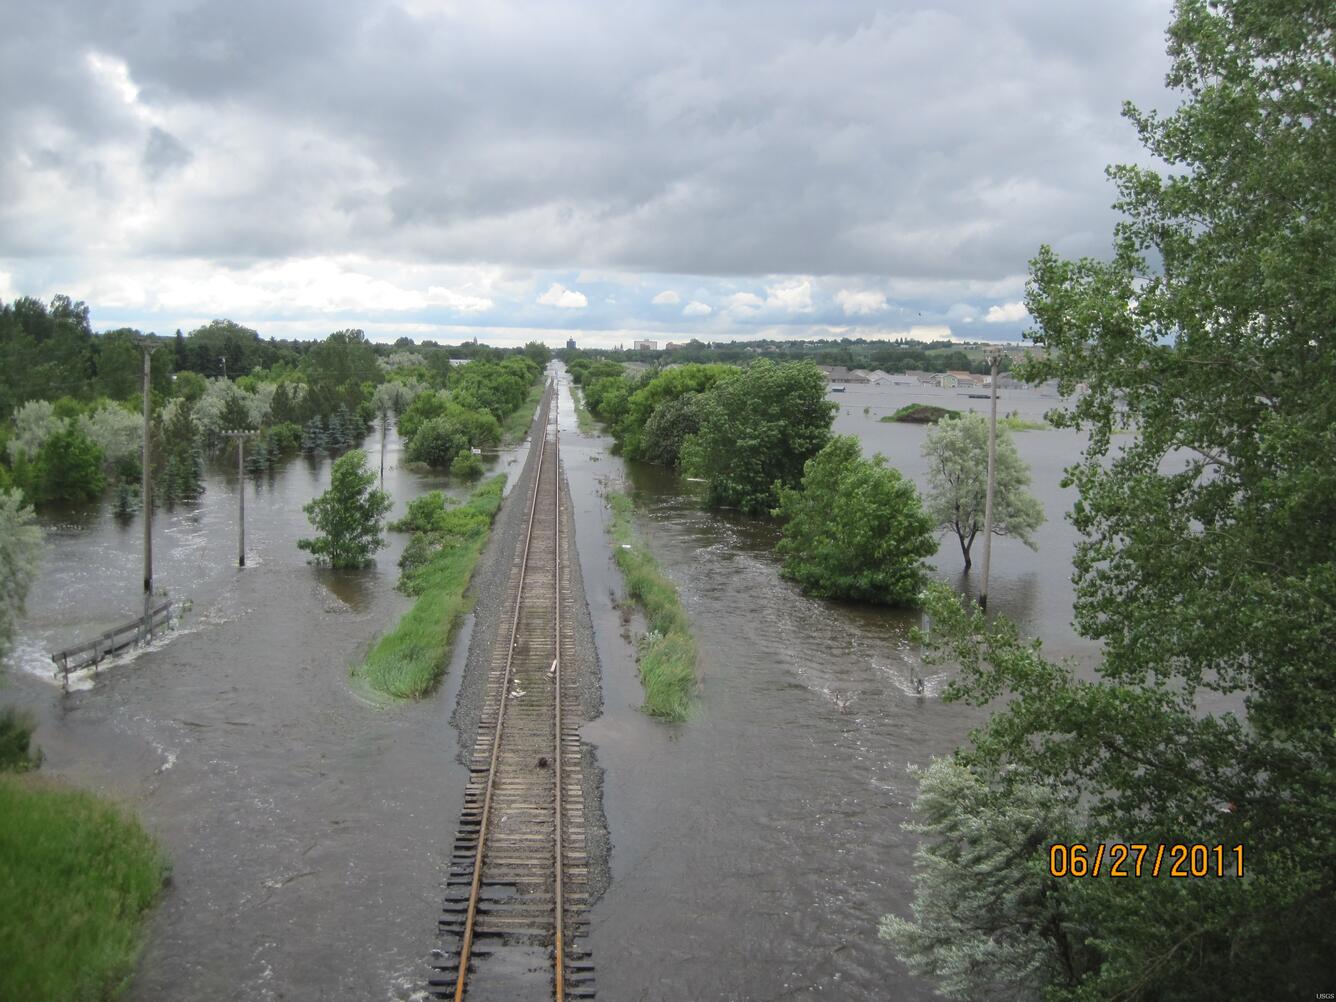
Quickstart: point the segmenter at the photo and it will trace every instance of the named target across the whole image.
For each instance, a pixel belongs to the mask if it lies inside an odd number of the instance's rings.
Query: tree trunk
[[[965,570],[967,571],[971,568],[972,564],[970,553],[973,540],[973,534],[969,535],[968,542],[964,532],[958,532],[958,536],[964,561]]]

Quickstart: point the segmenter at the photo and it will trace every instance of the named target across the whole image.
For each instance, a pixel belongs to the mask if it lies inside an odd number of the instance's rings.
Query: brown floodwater
[[[348,671],[410,604],[394,590],[403,538],[394,534],[370,571],[338,572],[313,568],[294,540],[310,531],[301,505],[328,487],[330,460],[298,457],[266,476],[246,479],[247,569],[236,568],[236,472],[226,461],[210,469],[202,501],[155,517],[155,581],[175,599],[192,603],[178,630],[149,649],[114,660],[66,696],[51,677],[48,649],[77,642],[134,615],[139,602],[142,523],[118,520],[105,504],[46,520],[50,546],[20,629],[18,663],[8,673],[0,699],[32,711],[39,721],[36,737],[46,756],[43,771],[120,800],[136,811],[172,859],[172,881],[150,921],[139,971],[126,997],[133,1000],[407,999],[421,986],[439,911],[443,878],[467,775],[450,719],[469,633],[465,629],[442,690],[418,703],[384,706],[351,680]],[[413,473],[399,466],[399,444],[391,433],[385,483],[399,515],[412,497],[434,487],[465,493],[442,477]],[[495,469],[517,475],[527,451],[525,446],[490,460]],[[366,444],[378,466],[379,435]]]
[[[131,999],[408,999],[420,988],[466,776],[451,719],[469,634],[462,635],[442,691],[415,705],[380,706],[348,678],[350,667],[408,605],[393,589],[402,539],[394,537],[371,571],[340,573],[312,568],[293,541],[309,530],[300,506],[328,485],[329,461],[296,458],[265,478],[246,478],[248,569],[235,568],[236,475],[226,462],[211,469],[202,503],[159,515],[155,527],[156,582],[191,607],[176,633],[145,651],[114,661],[66,697],[52,679],[47,653],[130,618],[139,603],[140,522],[117,520],[105,504],[46,521],[51,544],[0,699],[34,711],[48,771],[123,801],[136,810],[173,858],[173,881],[152,919]],[[562,393],[560,421],[580,559],[603,671],[604,715],[584,728],[598,748],[612,848],[612,884],[591,913],[599,995],[613,1000],[929,999],[930,987],[908,975],[875,933],[880,915],[909,912],[914,838],[902,829],[914,794],[913,767],[954,749],[984,713],[940,700],[947,673],[925,669],[907,635],[918,615],[811,600],[779,577],[772,523],[700,511],[692,485],[651,466],[625,466],[603,436],[578,434],[569,394]],[[685,725],[664,725],[637,712],[641,691],[607,536],[603,491],[628,488],[641,511],[640,526],[681,592],[702,652],[697,708]],[[1051,430],[1015,436],[1049,516],[1035,554],[1010,539],[995,543],[991,606],[1045,639],[1051,651],[1084,659],[1094,650],[1070,630],[1072,528],[1062,517],[1072,498],[1058,483],[1082,438]],[[837,432],[854,434],[921,484],[923,428],[875,420],[911,400],[984,410],[987,404],[933,389],[852,389],[838,396]],[[385,482],[400,511],[418,492],[450,482],[401,469],[393,435]],[[954,539],[946,539],[934,563],[938,576],[969,591]],[[1035,417],[1059,401],[1009,390],[1001,407]],[[523,447],[495,460],[513,478],[526,456]]]

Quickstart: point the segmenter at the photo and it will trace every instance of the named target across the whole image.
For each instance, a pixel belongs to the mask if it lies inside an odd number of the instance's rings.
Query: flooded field
[[[773,524],[700,511],[690,485],[656,468],[625,464],[605,452],[610,440],[578,437],[567,405],[565,454],[575,507],[582,565],[603,660],[606,715],[586,730],[607,766],[604,801],[612,840],[613,885],[593,913],[600,988],[613,998],[756,1000],[819,997],[857,1000],[933,998],[929,986],[909,977],[875,933],[882,913],[908,913],[913,837],[901,829],[916,789],[908,769],[955,749],[984,718],[981,711],[939,700],[946,677],[923,668],[907,636],[918,615],[810,600],[779,577]],[[636,498],[642,529],[681,592],[701,650],[702,685],[698,710],[684,726],[664,726],[636,712],[641,693],[623,623],[613,601],[621,580],[607,557],[601,492],[624,485]],[[1082,443],[1076,435],[1049,430],[1016,435],[1050,519],[1039,535],[1039,553],[1007,539],[994,544],[993,606],[1073,656],[1090,650],[1069,630],[1072,529],[1061,517],[1071,500],[1057,482]],[[921,484],[923,427],[877,422],[876,418],[917,399],[963,409],[987,401],[939,400],[933,394],[851,392],[834,397],[842,405],[834,430],[856,435]],[[966,588],[955,538],[945,541],[935,563],[941,578]],[[1008,395],[1002,408],[1037,417],[1057,400]]]
[[[408,604],[393,589],[400,538],[366,572],[339,573],[311,568],[293,541],[308,530],[301,506],[326,486],[329,461],[297,458],[266,478],[246,480],[248,568],[235,568],[236,475],[226,463],[212,470],[202,504],[159,515],[155,531],[156,581],[191,607],[179,631],[152,649],[115,661],[62,697],[46,654],[132,616],[139,600],[140,523],[121,523],[103,506],[48,525],[51,548],[21,629],[19,666],[8,675],[4,698],[36,713],[48,772],[126,801],[162,841],[174,862],[173,882],[152,920],[132,999],[410,998],[421,983],[439,908],[441,882],[466,778],[451,721],[468,636],[462,636],[442,691],[418,704],[381,707],[349,680],[348,670]],[[613,999],[931,998],[929,986],[910,978],[875,934],[881,914],[908,912],[913,838],[902,829],[915,789],[910,769],[955,748],[984,718],[980,711],[941,702],[945,673],[924,669],[907,634],[918,615],[810,600],[779,577],[773,523],[700,511],[692,485],[660,469],[622,464],[605,437],[578,434],[569,393],[561,393],[562,454],[575,516],[577,542],[603,673],[604,715],[584,729],[604,768],[604,801],[612,844],[612,883],[590,916],[600,996]],[[616,603],[622,585],[609,551],[603,495],[609,487],[632,491],[651,545],[679,587],[701,648],[699,708],[685,725],[665,726],[642,715],[631,640],[636,625]],[[1084,657],[1092,649],[1070,631],[1072,528],[1062,517],[1071,500],[1058,481],[1082,443],[1074,434],[1049,430],[1015,435],[1048,515],[1037,554],[1008,539],[995,544],[992,606],[1042,637],[1055,653]],[[943,391],[851,390],[840,395],[836,431],[855,434],[921,484],[923,427],[876,420],[910,400],[980,410],[987,402],[939,398]],[[401,469],[392,437],[385,481],[399,511],[419,492],[448,482]],[[947,539],[934,562],[938,576],[969,591],[955,539]],[[1035,418],[1057,400],[1008,393],[1001,408]],[[521,448],[495,460],[515,475],[526,454]]]
[[[126,802],[161,841],[173,863],[172,883],[150,922],[140,971],[127,996],[131,1000],[406,998],[421,984],[439,910],[441,879],[466,777],[449,720],[460,673],[454,664],[441,691],[418,704],[381,707],[349,679],[349,669],[409,604],[393,588],[403,539],[394,535],[371,571],[337,572],[310,567],[294,540],[310,531],[300,506],[328,486],[330,460],[294,458],[268,478],[246,478],[247,569],[236,569],[236,473],[226,463],[210,471],[203,503],[155,519],[155,579],[175,599],[193,603],[179,631],[152,649],[113,662],[66,697],[51,677],[47,649],[76,642],[134,614],[138,600],[142,527],[137,519],[121,525],[104,506],[47,528],[51,545],[21,628],[19,665],[4,680],[3,701],[29,709],[40,720],[36,739],[46,755],[43,771]],[[400,469],[398,444],[391,436],[385,482],[398,514],[419,492],[448,483]],[[521,447],[491,463],[514,476],[526,455]],[[379,437],[366,444],[376,466]]]

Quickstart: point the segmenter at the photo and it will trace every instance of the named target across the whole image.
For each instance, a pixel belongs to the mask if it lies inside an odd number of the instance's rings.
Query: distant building
[[[569,350],[576,350],[576,342],[573,337],[567,339],[566,344],[566,348]]]
[[[956,378],[959,384],[970,385],[980,385],[983,381],[983,376],[966,371],[954,370],[949,370],[948,373]]]
[[[686,345],[673,342],[669,342],[665,345],[665,349],[670,351],[680,349],[686,347]]]
[[[851,372],[846,366],[829,366],[823,365],[817,367],[824,372],[829,383],[847,384],[852,383],[865,384],[869,382],[867,375],[856,372]]]
[[[658,351],[658,341],[649,340],[633,341],[633,350],[644,351]]]

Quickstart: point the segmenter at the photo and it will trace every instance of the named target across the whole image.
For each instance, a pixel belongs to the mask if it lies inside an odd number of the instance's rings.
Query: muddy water
[[[908,914],[913,837],[902,829],[915,789],[907,769],[955,748],[983,718],[981,711],[940,701],[945,675],[925,671],[906,635],[917,616],[810,600],[778,577],[772,525],[699,511],[689,485],[650,467],[625,467],[606,452],[609,440],[577,435],[569,402],[562,416],[564,457],[575,507],[581,561],[603,663],[606,713],[586,730],[606,768],[604,799],[612,844],[612,885],[593,912],[593,944],[600,989],[609,998],[759,1000],[817,997],[862,1000],[933,998],[930,987],[910,977],[876,936],[877,919],[887,912]],[[602,490],[624,484],[636,497],[642,530],[681,592],[700,647],[702,679],[699,707],[689,722],[673,728],[636,712],[641,695],[626,627],[613,601],[622,583],[607,553]],[[1087,650],[1069,631],[1071,530],[1060,514],[1071,503],[1057,483],[1080,443],[1064,433],[1045,430],[1016,436],[1050,516],[1036,555],[1011,540],[995,544],[992,604],[1073,655]],[[912,477],[922,480],[921,427],[878,424],[863,406],[889,412],[912,398],[893,392],[843,396],[836,431],[856,434]],[[937,561],[940,576],[964,587],[959,551],[944,544]],[[1036,397],[1002,406],[1037,415],[1057,402]]]
[[[297,458],[266,478],[246,480],[248,568],[236,569],[236,473],[226,465],[210,471],[203,502],[156,519],[156,582],[194,605],[177,633],[153,649],[110,663],[84,688],[64,697],[49,677],[45,649],[75,642],[133,614],[140,573],[140,524],[121,525],[104,507],[74,514],[47,528],[52,545],[23,623],[20,667],[10,671],[0,699],[34,711],[47,772],[128,802],[160,841],[173,861],[173,881],[151,921],[140,969],[127,996],[134,1000],[408,998],[420,982],[439,907],[439,891],[466,775],[456,761],[457,741],[448,720],[461,670],[453,664],[442,692],[415,705],[380,706],[349,679],[349,669],[409,604],[393,590],[402,538],[394,537],[371,571],[336,572],[313,569],[293,541],[310,530],[300,506],[328,485],[330,461]],[[421,491],[449,483],[403,470],[392,434],[384,481],[399,513]],[[524,448],[493,459],[494,468],[518,474]],[[377,464],[380,438],[373,436],[366,446]]]

